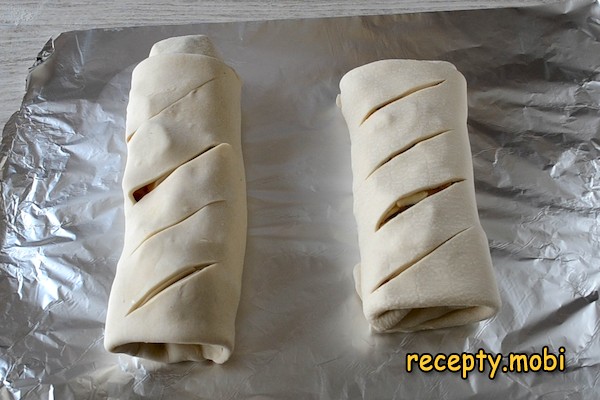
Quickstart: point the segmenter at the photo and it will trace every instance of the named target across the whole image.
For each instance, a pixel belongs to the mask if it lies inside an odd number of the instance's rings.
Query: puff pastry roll
[[[493,272],[487,239],[479,221],[475,199],[472,161],[467,129],[466,81],[451,63],[438,61],[384,60],[358,67],[341,78],[338,102],[350,131],[353,178],[354,212],[357,224],[361,262],[354,269],[356,288],[362,300],[364,314],[374,330],[380,332],[411,331],[461,325],[485,319],[495,314],[501,304]]]
[[[245,179],[241,148],[241,115],[240,104],[241,82],[235,71],[218,59],[209,40],[203,36],[186,36],[167,39],[154,45],[148,57],[133,70],[126,126],[128,156],[122,183],[125,201],[125,242],[110,295],[106,324],[105,345],[107,350],[165,362],[207,359],[221,364],[229,358],[234,346],[235,320],[240,296],[242,271],[245,250],[247,221]]]

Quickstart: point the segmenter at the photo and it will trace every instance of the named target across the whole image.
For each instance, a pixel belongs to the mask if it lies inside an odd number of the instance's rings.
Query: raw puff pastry
[[[167,39],[154,44],[149,56],[134,69],[127,113],[126,135],[128,143],[128,157],[123,179],[126,229],[124,246],[110,296],[106,325],[105,346],[108,350],[165,362],[208,359],[221,364],[229,358],[234,346],[235,321],[240,295],[247,222],[245,181],[240,139],[241,114],[240,107],[241,81],[234,71],[217,58],[209,40],[203,36],[187,36]]]
[[[487,239],[479,221],[476,207],[472,164],[467,129],[466,81],[451,63],[438,61],[384,60],[365,65],[348,72],[341,80],[338,102],[350,131],[353,178],[354,212],[357,222],[361,262],[354,270],[357,293],[362,297],[364,314],[374,330],[382,332],[411,331],[461,325],[485,319],[496,313],[501,303],[493,272]]]

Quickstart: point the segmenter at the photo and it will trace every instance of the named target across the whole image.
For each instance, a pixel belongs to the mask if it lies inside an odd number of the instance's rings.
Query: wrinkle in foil
[[[569,1],[543,7],[320,19],[165,26],[68,32],[45,45],[30,73],[22,107],[4,127],[0,153],[2,229],[0,233],[0,398],[51,398],[343,398],[464,398],[475,395],[490,398],[596,398],[600,374],[599,305],[600,269],[600,6],[597,2]],[[243,79],[243,143],[247,177],[249,217],[248,241],[234,355],[227,364],[193,363],[165,365],[106,352],[102,344],[106,305],[123,239],[121,180],[126,154],[123,125],[132,69],[146,57],[152,44],[169,36],[206,33]],[[371,334],[353,285],[352,268],[359,261],[352,203],[349,136],[335,101],[340,77],[351,68],[382,58],[444,59],[455,64],[468,80],[469,126],[479,213],[489,241],[504,307],[495,318],[472,326],[409,334]],[[492,381],[483,373],[471,373],[467,381],[452,373],[406,373],[406,352],[477,352],[540,352],[543,346],[566,348],[567,371],[552,373],[501,373]]]

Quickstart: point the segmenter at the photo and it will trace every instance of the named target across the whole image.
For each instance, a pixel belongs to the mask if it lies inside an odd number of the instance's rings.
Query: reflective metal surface
[[[538,8],[259,22],[205,24],[65,32],[45,47],[29,77],[24,104],[4,129],[1,146],[0,359],[0,398],[179,398],[342,398],[495,398],[596,399],[600,374],[599,306],[600,266],[600,4],[576,1]],[[248,184],[249,229],[242,296],[237,322],[236,348],[230,361],[221,366],[207,362],[165,365],[106,352],[102,345],[106,305],[123,238],[121,178],[125,159],[124,122],[132,69],[160,38],[195,33],[207,34],[243,79],[243,142]],[[454,63],[467,78],[469,90],[469,129],[474,165],[479,213],[489,241],[503,305],[497,317],[474,326],[408,334],[372,334],[361,311],[351,275],[359,256],[352,206],[349,136],[335,101],[340,77],[353,67],[382,58],[442,59]],[[491,353],[540,352],[546,344],[553,351],[565,346],[566,372],[500,373],[491,381],[486,373],[472,372],[467,381],[449,372],[406,372],[406,352],[476,352],[480,347]]]

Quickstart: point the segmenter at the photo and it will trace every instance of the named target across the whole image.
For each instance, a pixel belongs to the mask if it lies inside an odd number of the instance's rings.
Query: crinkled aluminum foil
[[[126,398],[278,398],[369,398],[500,398],[597,399],[600,375],[600,223],[600,4],[592,2],[573,1],[535,8],[319,19],[186,25],[68,32],[48,43],[31,72],[23,105],[3,130],[0,165],[1,169],[0,336],[0,399]],[[249,234],[235,351],[231,360],[222,366],[205,363],[160,364],[106,352],[102,344],[106,305],[123,237],[121,178],[125,158],[124,123],[131,71],[155,42],[168,36],[207,33],[243,79],[243,142],[248,184]],[[352,268],[359,259],[352,205],[349,136],[335,101],[339,79],[348,69],[381,58],[443,59],[453,62],[466,77],[469,85],[469,124],[480,216],[489,240],[504,307],[496,317],[475,326],[409,334],[371,334],[353,287]],[[406,352],[517,352],[540,352],[543,346],[566,348],[566,372],[500,373],[491,381],[486,373],[472,372],[467,380],[448,372],[406,372]]]

